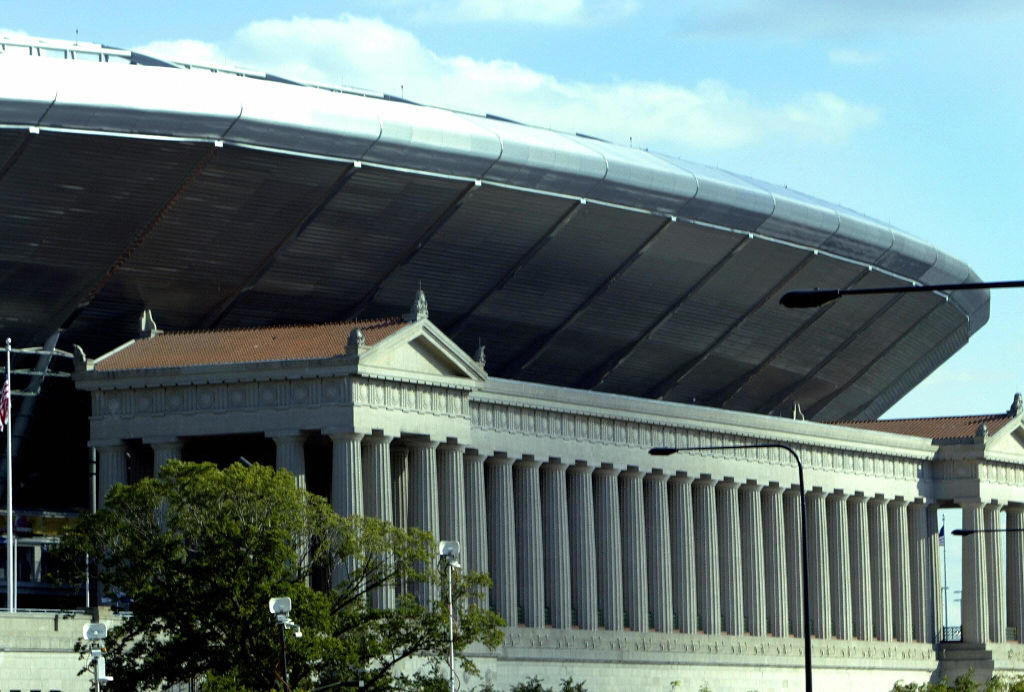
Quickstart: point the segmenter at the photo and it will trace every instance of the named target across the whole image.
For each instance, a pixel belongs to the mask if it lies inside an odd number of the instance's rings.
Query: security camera
[[[271,614],[278,615],[286,615],[290,613],[291,609],[291,599],[288,597],[278,597],[269,599],[269,609]]]

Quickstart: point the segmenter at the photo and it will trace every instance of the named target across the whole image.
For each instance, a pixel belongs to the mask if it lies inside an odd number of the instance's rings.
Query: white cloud
[[[584,7],[582,0],[460,0],[454,10],[455,17],[470,21],[503,21],[530,22],[544,24],[557,24],[574,23],[581,20]]]
[[[836,49],[829,52],[828,56],[829,60],[832,64],[848,66],[863,66],[875,64],[881,62],[881,55],[876,53],[866,53],[861,51],[850,49]]]
[[[478,113],[494,113],[530,124],[571,132],[582,132],[624,144],[630,141],[671,155],[688,150],[718,150],[749,146],[769,139],[799,142],[840,142],[877,122],[878,112],[827,92],[799,94],[786,101],[766,103],[721,81],[705,80],[691,86],[645,81],[564,81],[515,62],[440,55],[424,46],[414,34],[376,19],[345,15],[335,19],[298,18],[255,22],[238,31],[229,43],[219,46],[186,41],[140,47],[157,55],[160,47],[205,63],[217,58],[299,80],[358,87],[402,95],[414,101]]]
[[[214,44],[188,39],[181,40],[153,42],[134,49],[138,52],[172,62],[180,62],[211,66],[227,66],[232,63],[225,54]]]

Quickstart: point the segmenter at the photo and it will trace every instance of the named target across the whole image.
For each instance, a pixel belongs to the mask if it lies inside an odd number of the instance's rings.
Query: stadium
[[[978,541],[965,568],[963,641],[946,642],[940,607],[936,509],[961,506],[968,527],[1021,521],[1019,401],[1005,414],[927,433],[871,423],[964,344],[989,318],[985,291],[872,296],[806,311],[783,309],[777,301],[787,290],[978,282],[966,263],[875,219],[770,183],[586,136],[537,128],[496,116],[447,111],[379,93],[295,82],[277,75],[184,64],[94,44],[6,38],[0,42],[0,332],[20,348],[46,346],[28,368],[54,368],[47,351],[81,349],[72,381],[23,375],[15,408],[16,479],[33,509],[85,508],[89,448],[98,454],[100,492],[175,457],[212,458],[230,443],[255,461],[288,466],[343,512],[363,511],[428,529],[467,544],[469,565],[493,576],[492,605],[511,625],[504,649],[480,657],[486,678],[504,686],[525,668],[554,680],[568,671],[600,690],[639,680],[650,687],[775,688],[798,683],[803,671],[801,589],[810,587],[816,682],[832,686],[875,685],[967,667],[1019,669],[1022,632],[1020,554]],[[778,445],[791,446],[807,468],[810,582],[800,583],[794,469]],[[751,448],[652,459],[650,446]],[[302,333],[333,324],[334,351],[309,350]],[[276,353],[269,359],[226,356],[246,347]],[[306,466],[320,454],[333,476],[320,478]],[[292,349],[268,349],[267,334],[292,344]],[[391,332],[370,337],[371,326],[390,320]],[[61,487],[40,478],[64,471]],[[815,421],[865,421],[837,427]],[[51,435],[57,420],[70,434]]]

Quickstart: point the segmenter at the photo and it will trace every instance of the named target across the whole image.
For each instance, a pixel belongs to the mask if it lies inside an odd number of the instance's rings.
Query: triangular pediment
[[[371,347],[360,353],[357,370],[361,374],[386,374],[390,376],[409,376],[415,378],[463,379],[472,382],[483,382],[487,377],[483,366],[467,354],[427,319],[414,322]]]
[[[1024,458],[1024,426],[1019,419],[1003,427],[998,433],[987,440],[985,446],[986,454],[1008,455],[1017,456]]]

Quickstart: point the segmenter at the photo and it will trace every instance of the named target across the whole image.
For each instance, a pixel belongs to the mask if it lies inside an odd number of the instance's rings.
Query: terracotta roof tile
[[[161,333],[152,338],[141,339],[96,361],[94,371],[115,371],[202,365],[330,358],[344,354],[349,334],[357,327],[361,329],[367,346],[371,346],[410,324],[399,318],[313,325],[283,326],[230,330]]]
[[[990,435],[995,433],[1014,418],[1010,413],[948,417],[858,421],[834,421],[829,424],[854,428],[880,431],[926,438],[937,442],[944,441],[955,441],[973,438],[979,426],[984,422]]]

